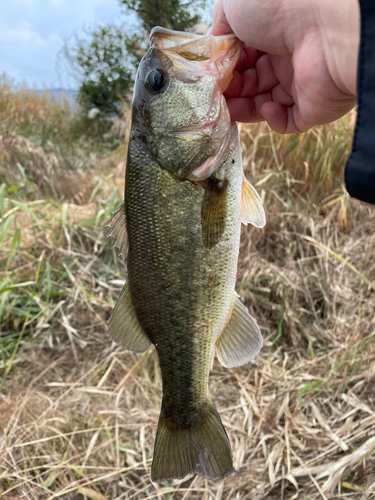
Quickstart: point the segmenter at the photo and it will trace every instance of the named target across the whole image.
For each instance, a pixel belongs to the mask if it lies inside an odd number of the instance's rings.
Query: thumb
[[[234,32],[239,39],[249,46],[261,51],[277,55],[291,54],[285,40],[287,26],[288,32],[301,30],[301,24],[300,19],[304,19],[303,14],[307,15],[312,9],[305,6],[308,2],[302,2],[298,0],[218,0],[213,10],[213,22],[209,34],[218,36]]]
[[[209,35],[217,36],[229,34],[233,32],[233,30],[230,26],[225,15],[222,4],[222,0],[218,0],[215,5],[213,12],[213,20],[212,25],[208,32]]]

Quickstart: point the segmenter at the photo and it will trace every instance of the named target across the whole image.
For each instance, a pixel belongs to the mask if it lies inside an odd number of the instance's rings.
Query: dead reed
[[[350,147],[354,114],[331,125],[317,128],[305,134],[282,137],[270,132],[265,124],[241,127],[245,171],[264,199],[268,221],[265,230],[243,229],[237,289],[262,328],[265,344],[260,356],[250,365],[227,371],[215,359],[210,378],[210,390],[231,440],[236,472],[223,481],[210,482],[198,477],[158,485],[150,482],[150,466],[161,397],[161,378],[153,349],[138,357],[109,342],[105,325],[124,281],[124,265],[109,247],[102,225],[122,195],[125,148],[96,150],[85,169],[80,162],[87,147],[76,141],[77,163],[65,166],[67,146],[62,142],[58,151],[29,136],[15,121],[0,141],[0,347],[1,351],[0,394],[0,491],[7,500],[20,499],[140,499],[194,500],[372,498],[375,494],[375,319],[374,208],[349,199],[342,185],[343,166]],[[81,196],[55,180],[58,174],[70,184],[79,185]]]

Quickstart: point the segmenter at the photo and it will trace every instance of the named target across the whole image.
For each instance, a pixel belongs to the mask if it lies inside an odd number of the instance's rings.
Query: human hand
[[[342,116],[356,105],[356,82],[359,39],[359,6],[357,0],[218,0],[215,6],[210,34],[221,35],[233,32],[246,44],[232,81],[225,94],[232,119],[243,122],[256,122],[266,120],[272,129],[280,133],[304,132],[314,125],[328,123]]]

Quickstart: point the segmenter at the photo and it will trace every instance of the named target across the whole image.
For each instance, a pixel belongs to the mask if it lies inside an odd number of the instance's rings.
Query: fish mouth
[[[220,36],[204,35],[198,35],[193,33],[173,31],[160,27],[155,27],[150,34],[151,45],[161,50],[171,61],[176,74],[180,71],[185,72],[190,69],[201,74],[214,74],[217,80],[218,87],[222,93],[226,90],[232,78],[234,69],[242,52],[243,43],[238,39],[234,33]],[[189,64],[189,62],[194,63],[199,63],[199,69],[197,65]]]
[[[208,75],[215,77],[215,88],[209,110],[196,121],[188,126],[173,130],[173,135],[187,138],[201,134],[203,142],[206,138],[211,140],[210,150],[215,150],[215,154],[210,154],[204,162],[187,175],[186,179],[193,181],[201,181],[206,179],[223,163],[228,151],[231,129],[231,122],[229,113],[223,93],[227,88],[233,76],[234,70],[242,52],[243,43],[233,34],[215,37],[211,35],[200,35],[184,32],[178,32],[159,27],[155,27],[151,33],[151,45],[157,48],[166,55],[171,62],[175,75],[183,81],[191,81],[192,77],[198,78]]]
[[[224,96],[221,93],[219,97],[220,104],[219,110],[215,119],[207,122],[199,128],[174,130],[173,135],[188,140],[194,137],[201,137],[203,145],[201,149],[203,149],[209,140],[209,149],[211,153],[204,162],[192,170],[190,170],[185,179],[196,182],[206,180],[224,161],[228,154],[231,131],[231,120]],[[179,174],[183,176],[188,166],[192,164],[197,155],[194,156]],[[206,121],[203,117],[202,122]]]
[[[196,182],[203,181],[209,178],[214,171],[221,166],[228,154],[229,143],[230,139],[230,127],[224,139],[221,143],[218,152],[214,155],[207,158],[204,163],[190,173],[185,179]]]
[[[198,138],[202,138],[202,145],[185,166],[177,173],[181,177],[194,182],[206,180],[223,162],[227,156],[230,138],[231,124],[229,113],[225,104],[224,112],[220,112],[218,119],[203,126],[200,130],[178,131],[174,131],[173,135],[182,139],[189,140]],[[211,153],[204,162],[192,170],[190,166],[194,163],[194,161],[207,146],[209,143],[209,149]],[[218,126],[219,119],[226,122]]]

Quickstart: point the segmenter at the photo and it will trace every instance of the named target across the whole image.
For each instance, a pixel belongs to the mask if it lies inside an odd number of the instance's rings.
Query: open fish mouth
[[[194,62],[200,62],[201,74],[214,74],[217,79],[217,84],[222,94],[226,90],[232,78],[234,69],[241,54],[243,43],[236,37],[234,33],[215,37],[211,35],[200,35],[184,32],[178,32],[159,27],[155,27],[152,31],[150,36],[152,45],[158,48],[167,55],[170,59],[176,72],[181,71],[185,72],[191,68],[196,72],[197,66],[189,66],[189,61]]]
[[[216,37],[209,35],[200,35],[184,32],[178,32],[159,27],[155,27],[151,33],[151,44],[167,56],[171,63],[175,75],[183,81],[192,81],[207,75],[215,78],[215,90],[213,94],[210,109],[188,126],[174,129],[171,133],[176,136],[187,137],[200,134],[210,138],[212,142],[216,143],[215,153],[210,155],[207,159],[186,177],[188,180],[195,181],[205,180],[220,166],[227,154],[230,134],[231,122],[229,113],[223,93],[227,88],[233,76],[233,73],[242,51],[243,43],[233,34]]]

